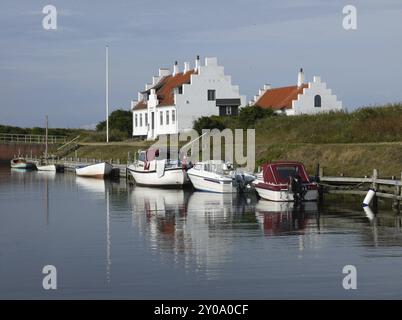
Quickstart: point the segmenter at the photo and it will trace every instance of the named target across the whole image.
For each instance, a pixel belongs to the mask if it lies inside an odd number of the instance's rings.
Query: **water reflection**
[[[96,193],[100,194],[104,194],[106,190],[106,184],[109,181],[102,179],[88,178],[76,176],[75,179],[76,183],[79,188],[88,192]]]
[[[175,262],[181,257],[187,266],[196,261],[196,268],[205,269],[208,275],[212,277],[219,264],[223,264],[231,251],[234,234],[239,231],[234,230],[232,225],[236,216],[244,213],[247,206],[247,199],[241,199],[233,194],[219,194],[203,192],[191,192],[174,189],[160,189],[140,187],[136,187],[131,192],[130,199],[133,210],[133,223],[150,241],[152,249],[159,252],[166,261],[173,252],[173,258]],[[256,226],[255,218],[252,222]]]
[[[317,229],[319,229],[318,203],[314,202],[308,202],[296,205],[292,202],[277,202],[265,200],[260,200],[257,204],[255,210],[257,218],[266,236],[277,235],[301,234],[307,227],[312,215],[316,216]]]

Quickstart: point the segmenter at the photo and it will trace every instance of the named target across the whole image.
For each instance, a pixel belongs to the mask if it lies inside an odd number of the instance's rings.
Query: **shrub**
[[[245,107],[240,109],[238,120],[239,120],[239,124],[244,128],[254,128],[257,121],[264,118],[275,115],[274,111],[271,109],[264,109],[258,106],[247,106]]]
[[[219,116],[212,116],[208,117],[201,117],[194,121],[193,125],[193,129],[194,129],[200,134],[202,133],[202,129],[217,129],[222,130],[226,128],[225,124]]]

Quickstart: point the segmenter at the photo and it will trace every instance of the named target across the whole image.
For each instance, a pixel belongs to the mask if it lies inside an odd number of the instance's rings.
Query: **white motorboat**
[[[75,170],[77,176],[87,177],[102,178],[109,175],[113,169],[112,165],[106,162],[95,164],[81,167],[77,167]]]
[[[161,149],[151,148],[146,151],[142,150],[138,152],[138,160],[131,164],[127,168],[137,184],[145,186],[174,187],[182,187],[187,181],[186,166],[182,164],[179,159],[171,159],[169,155],[162,155]]]
[[[254,181],[253,184],[260,197],[266,200],[277,201],[293,201],[297,202],[304,201],[316,201],[318,198],[318,187],[316,183],[311,182],[303,164],[299,162],[289,161],[278,161],[264,164],[263,167],[262,175],[258,175],[259,178]]]
[[[35,164],[32,162],[27,161],[26,159],[21,157],[17,157],[17,158],[12,159],[10,163],[11,167],[15,169],[33,169],[35,168]]]
[[[196,190],[221,193],[231,193],[241,191],[246,191],[249,187],[251,183],[255,178],[252,174],[233,169],[232,165],[221,160],[208,160],[210,161],[198,162],[192,168],[187,171],[188,177]]]

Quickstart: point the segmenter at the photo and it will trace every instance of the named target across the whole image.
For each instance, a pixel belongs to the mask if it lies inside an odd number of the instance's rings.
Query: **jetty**
[[[318,173],[318,178],[320,189],[320,196],[322,197],[324,193],[337,194],[343,194],[366,195],[370,189],[375,191],[374,205],[376,205],[377,198],[385,198],[394,200],[393,207],[399,209],[400,203],[402,200],[402,174],[397,178],[396,176],[388,177],[380,177],[378,169],[373,169],[372,176],[356,177],[347,177],[342,175],[338,176],[325,176],[323,168],[319,166]]]

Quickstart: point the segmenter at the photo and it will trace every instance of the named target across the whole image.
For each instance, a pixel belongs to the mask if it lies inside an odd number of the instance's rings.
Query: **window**
[[[138,118],[137,120],[138,116],[137,113],[136,115],[135,113],[135,127],[138,127]]]
[[[178,88],[178,94],[182,94],[183,92],[183,87],[181,86],[179,87]]]
[[[148,126],[148,113],[145,113],[145,126]]]
[[[169,113],[170,113],[168,109],[166,112],[166,125],[169,125]]]
[[[314,107],[321,107],[321,97],[320,95],[316,95],[314,98]]]
[[[215,90],[208,90],[207,95],[208,101],[214,101],[215,99]]]
[[[174,124],[176,119],[175,118],[176,114],[175,116],[175,110],[172,110],[172,123]]]
[[[139,120],[140,124],[140,128],[141,127],[143,126],[142,117],[142,112],[139,117],[140,121]]]
[[[232,114],[232,110],[230,106],[226,106],[226,115],[231,115]]]
[[[160,125],[163,125],[163,111],[158,112],[160,113]]]

